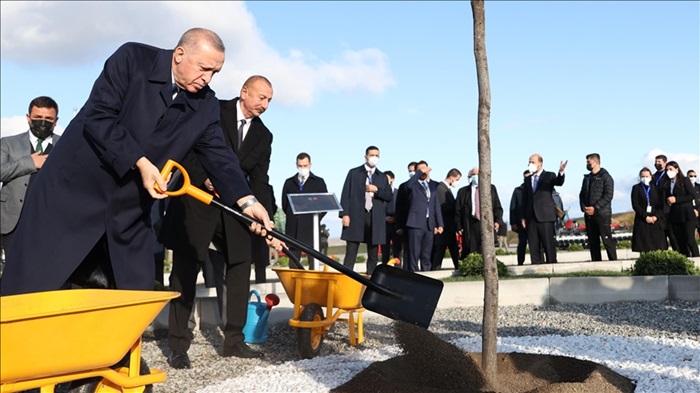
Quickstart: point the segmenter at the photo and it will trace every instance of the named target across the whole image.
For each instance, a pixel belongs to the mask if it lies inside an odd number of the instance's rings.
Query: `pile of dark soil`
[[[372,392],[393,393],[417,392],[434,393],[442,392],[481,393],[485,392],[504,393],[622,393],[634,392],[636,386],[632,381],[597,363],[561,356],[515,353],[498,353],[498,385],[496,390],[487,390],[481,367],[481,353],[467,353],[437,337],[428,330],[398,321],[393,325],[397,340],[403,351],[403,355],[372,364],[349,381],[333,390],[338,393]]]

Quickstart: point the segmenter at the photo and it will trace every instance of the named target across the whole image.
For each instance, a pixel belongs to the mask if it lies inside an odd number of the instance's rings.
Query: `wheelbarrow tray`
[[[10,383],[109,367],[121,360],[164,307],[169,300],[180,295],[176,292],[91,289],[74,289],[8,296],[0,297],[0,383]]]
[[[336,285],[332,302],[333,307],[346,310],[362,308],[361,300],[366,287],[348,276],[336,271],[322,271],[280,268],[273,268],[280,280],[290,301],[299,305],[305,305],[311,303],[316,303],[324,307],[328,306],[328,299],[329,285]],[[299,299],[296,298],[295,285],[301,285]]]

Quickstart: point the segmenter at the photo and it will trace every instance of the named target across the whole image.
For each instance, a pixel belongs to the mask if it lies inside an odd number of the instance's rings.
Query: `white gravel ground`
[[[638,337],[623,337],[604,335],[587,336],[583,335],[562,336],[550,335],[546,336],[509,337],[499,338],[497,351],[561,355],[600,363],[635,381],[638,393],[695,393],[700,392],[700,342],[692,339],[681,339]],[[377,349],[373,347],[351,355],[329,355],[308,360],[290,361],[277,365],[256,366],[244,375],[211,385],[197,392],[202,393],[245,392],[326,392],[344,383],[373,362],[385,360],[399,354],[399,348],[393,345]],[[450,341],[458,347],[470,352],[479,352],[481,348],[481,337],[461,337]]]

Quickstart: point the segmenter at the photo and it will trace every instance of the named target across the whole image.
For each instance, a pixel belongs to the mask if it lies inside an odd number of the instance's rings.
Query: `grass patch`
[[[503,277],[499,277],[499,280],[528,279],[537,278],[550,278],[555,277],[559,278],[574,277],[624,277],[631,276],[630,271],[600,271],[594,270],[592,271],[586,271],[565,273],[555,274],[556,273],[548,274],[538,274],[516,275]],[[483,277],[479,276],[452,276],[442,279],[442,281],[447,282],[476,281],[483,281]]]

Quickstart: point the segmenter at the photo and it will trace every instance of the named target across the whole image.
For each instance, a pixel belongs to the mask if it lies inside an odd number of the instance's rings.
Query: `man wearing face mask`
[[[311,193],[328,193],[326,184],[323,178],[317,176],[310,171],[312,164],[309,154],[302,152],[297,155],[296,160],[297,173],[293,176],[285,180],[282,190],[282,208],[286,216],[285,233],[290,236],[308,245],[313,245],[314,237],[314,233],[313,214],[303,214],[297,215],[293,213],[288,198],[288,194]],[[308,255],[309,268],[313,270],[316,268],[314,259]],[[299,259],[301,255],[301,251],[290,247],[290,251]],[[322,212],[319,216],[319,222],[327,214]]]
[[[395,203],[393,202],[395,210],[396,211],[399,209],[405,209],[407,202],[407,188],[408,180],[398,185],[399,186],[397,190],[394,194]],[[407,166],[408,175],[409,181],[415,174],[415,169],[417,162],[412,160]],[[407,245],[405,234],[403,234],[398,236],[400,237],[402,242],[402,248],[406,251]]]
[[[444,226],[441,210],[437,197],[437,187],[429,176],[431,169],[425,161],[419,161],[416,165],[416,175],[410,178],[406,187],[407,192],[406,203],[400,209],[397,205],[396,218],[398,231],[406,236],[405,260],[404,269],[411,271],[431,271],[434,236],[442,233]]]
[[[456,201],[452,189],[457,190],[462,174],[457,168],[453,168],[448,172],[444,181],[438,184],[437,188],[437,194],[438,202],[440,206],[444,224],[443,233],[435,235],[432,257],[432,270],[437,270],[441,269],[442,261],[444,259],[445,251],[448,248],[455,270],[459,269],[459,247],[457,243],[455,225],[455,213]]]
[[[540,249],[544,249],[547,263],[557,263],[554,231],[554,224],[556,220],[555,207],[552,195],[555,186],[563,186],[565,179],[564,171],[569,161],[562,161],[557,174],[543,170],[543,160],[540,154],[532,154],[528,162],[528,169],[532,175],[525,180],[523,196],[521,226],[528,231],[528,240],[530,251],[531,264],[539,264],[543,263],[540,253]]]
[[[0,193],[2,197],[0,203],[2,238],[2,247],[7,257],[11,247],[15,229],[19,220],[26,194],[34,178],[45,162],[52,147],[58,140],[60,136],[53,133],[58,117],[58,105],[51,97],[41,96],[30,101],[28,113],[26,116],[29,127],[29,132],[2,138],[0,142],[1,149],[0,180],[3,184]]]
[[[614,181],[612,177],[605,169],[600,166],[600,156],[596,153],[586,155],[587,164],[585,168],[591,172],[585,175],[583,181],[579,195],[580,207],[585,219],[587,236],[592,261],[602,261],[600,246],[601,237],[609,260],[612,261],[617,260],[616,247],[611,231],[611,220],[612,210],[611,206],[614,192]]]
[[[355,263],[360,243],[367,244],[368,257],[366,270],[367,274],[371,274],[376,266],[378,255],[378,246],[386,241],[386,204],[391,202],[393,196],[386,175],[377,169],[380,156],[379,149],[375,146],[370,146],[366,148],[364,164],[349,171],[344,182],[341,197],[341,205],[343,209],[339,212],[339,216],[342,220],[342,228],[341,239],[346,241],[346,252],[343,264],[352,269]]]
[[[455,219],[457,233],[461,234],[462,238],[462,254],[459,259],[464,259],[470,253],[477,252],[482,253],[481,232],[481,216],[479,197],[479,184],[478,180],[479,168],[475,167],[469,173],[470,184],[464,187],[459,190],[456,198]],[[491,198],[493,213],[494,230],[498,230],[503,221],[503,209],[498,195],[496,186],[491,184]]]

